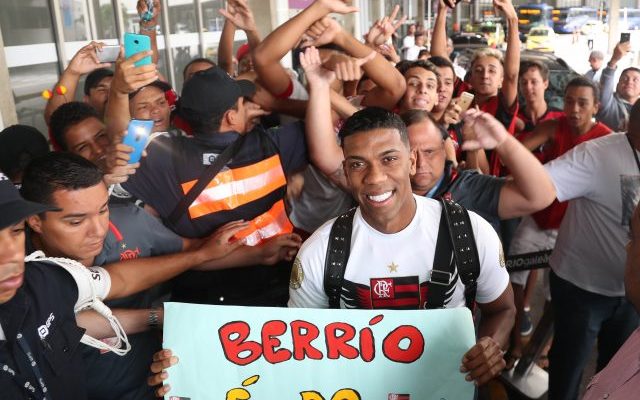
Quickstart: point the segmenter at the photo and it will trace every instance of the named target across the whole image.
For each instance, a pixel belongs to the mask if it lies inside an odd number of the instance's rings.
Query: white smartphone
[[[461,109],[461,113],[466,111],[471,105],[472,104],[474,99],[474,95],[468,92],[462,92],[462,93],[457,104],[459,105]]]
[[[102,51],[96,48],[97,57],[101,63],[108,63],[115,62],[118,57],[120,49],[120,45],[106,45],[102,47]]]

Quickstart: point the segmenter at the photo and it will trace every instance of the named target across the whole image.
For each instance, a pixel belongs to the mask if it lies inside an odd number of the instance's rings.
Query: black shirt
[[[25,264],[24,283],[13,298],[0,306],[0,323],[7,339],[0,341],[0,365],[5,364],[34,385],[36,389],[36,395],[27,392],[17,380],[0,368],[0,398],[5,399],[42,399],[42,394],[34,372],[37,368],[48,390],[48,398],[69,400],[86,399],[85,383],[85,366],[80,349],[80,340],[85,331],[76,325],[74,309],[78,296],[77,286],[71,275],[61,268],[41,262],[30,262]],[[25,352],[17,340],[18,334],[22,335],[36,362],[36,368],[32,367]]]

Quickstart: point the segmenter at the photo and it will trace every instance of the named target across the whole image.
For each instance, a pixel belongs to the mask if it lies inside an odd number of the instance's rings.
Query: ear
[[[26,222],[30,228],[31,229],[35,232],[39,234],[42,234],[42,220],[40,216],[38,215],[31,215],[33,216],[29,216],[26,220]]]
[[[410,176],[412,176],[416,174],[417,170],[417,155],[416,150],[410,150],[409,154],[410,170]]]
[[[545,90],[548,89],[549,85],[549,80],[545,80],[547,81],[544,81],[543,85],[544,85]]]
[[[84,95],[83,98],[83,102],[88,103],[89,97],[86,95]]]
[[[594,105],[594,112],[591,114],[595,116],[597,113],[599,109],[600,105],[600,104],[597,100]]]

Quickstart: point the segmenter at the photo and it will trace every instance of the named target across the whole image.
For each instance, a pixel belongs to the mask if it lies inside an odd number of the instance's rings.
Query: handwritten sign
[[[168,400],[200,400],[209,399],[232,400],[297,400],[425,400],[461,400],[473,398],[474,388],[459,371],[463,355],[475,342],[473,323],[468,309],[433,310],[332,310],[215,306],[175,303],[165,303],[164,348],[170,348],[179,358],[179,364],[170,368],[168,382],[172,388]]]

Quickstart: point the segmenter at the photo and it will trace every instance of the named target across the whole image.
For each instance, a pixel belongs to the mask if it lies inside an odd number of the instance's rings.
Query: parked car
[[[488,42],[486,38],[482,35],[477,33],[461,33],[452,36],[451,38],[453,43],[454,49],[458,50],[458,51],[469,48],[481,48],[488,47]]]
[[[605,27],[602,21],[596,20],[589,20],[583,24],[580,30],[581,34],[589,36],[590,35],[597,35],[603,33],[605,29]]]
[[[526,49],[529,50],[549,52],[554,52],[555,50],[556,33],[554,32],[552,28],[545,26],[539,26],[537,27],[531,28],[527,36],[526,45]]]

